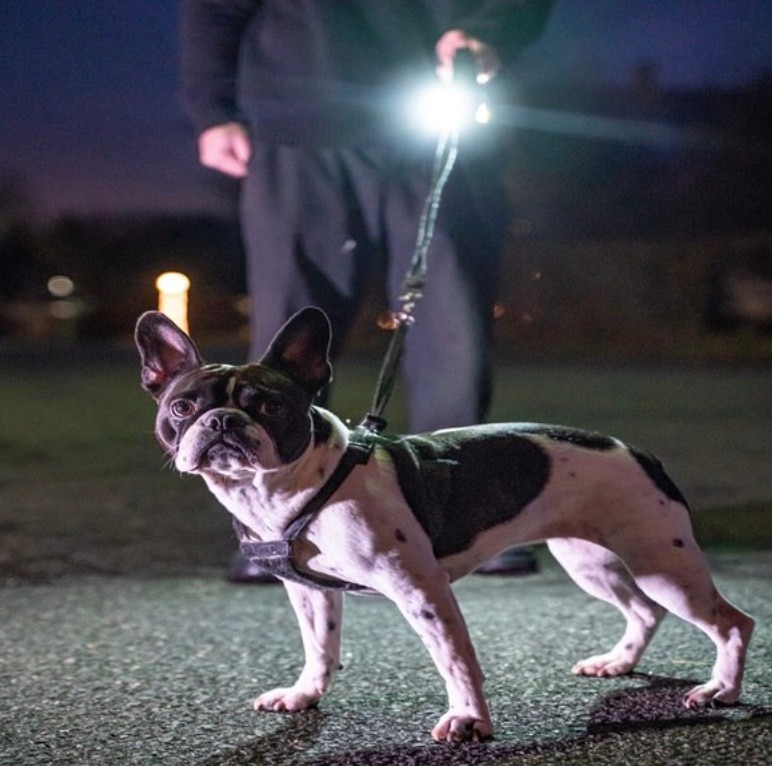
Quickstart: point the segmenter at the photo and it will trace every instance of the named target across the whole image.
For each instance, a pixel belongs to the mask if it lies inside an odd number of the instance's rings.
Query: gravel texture
[[[614,642],[622,626],[614,610],[585,596],[548,562],[542,573],[528,578],[472,577],[455,586],[488,679],[486,686],[497,732],[492,743],[455,747],[433,744],[428,731],[445,708],[442,684],[421,644],[391,604],[379,598],[348,598],[343,650],[344,669],[332,691],[316,710],[295,715],[252,712],[249,701],[262,690],[292,681],[301,664],[300,638],[281,586],[231,586],[216,575],[172,578],[81,577],[59,580],[55,586],[21,584],[0,589],[0,668],[0,765],[39,764],[206,766],[361,764],[505,764],[512,763],[761,764],[772,749],[772,604],[768,598],[772,554],[754,553],[737,558],[720,556],[714,562],[721,591],[760,620],[748,666],[742,705],[690,712],[679,701],[689,685],[708,676],[714,657],[711,643],[693,627],[669,616],[634,676],[603,680],[576,678],[567,673],[572,662]]]

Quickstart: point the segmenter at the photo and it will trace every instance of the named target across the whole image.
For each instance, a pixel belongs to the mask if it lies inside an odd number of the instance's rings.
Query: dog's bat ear
[[[135,339],[141,357],[141,378],[143,388],[157,400],[169,382],[181,374],[200,368],[203,362],[197,348],[191,339],[170,319],[159,311],[149,311],[140,316],[136,324]]]
[[[285,373],[307,391],[313,398],[332,378],[332,368],[329,357],[331,336],[331,327],[327,316],[320,308],[308,307],[300,311],[290,318],[273,339],[268,349],[259,362]]]

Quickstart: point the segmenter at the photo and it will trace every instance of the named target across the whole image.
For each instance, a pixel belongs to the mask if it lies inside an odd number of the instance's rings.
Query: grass
[[[731,507],[718,507],[701,510],[694,515],[694,527],[696,536],[703,546],[715,548],[747,548],[761,550],[772,550],[772,501]]]

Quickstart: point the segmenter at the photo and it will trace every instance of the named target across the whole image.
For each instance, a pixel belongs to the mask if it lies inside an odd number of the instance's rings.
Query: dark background
[[[513,226],[503,282],[501,335],[509,348],[565,337],[555,321],[568,305],[581,304],[589,324],[606,324],[629,302],[631,273],[642,303],[655,314],[644,322],[702,329],[766,328],[772,324],[772,269],[767,238],[772,204],[772,124],[772,4],[758,0],[648,1],[558,0],[545,36],[524,55],[519,68],[519,89],[513,96],[511,147]],[[153,279],[160,269],[179,268],[193,276],[194,322],[202,332],[244,328],[242,258],[235,218],[237,184],[197,166],[193,137],[178,102],[176,60],[177,3],[152,0],[36,0],[7,0],[0,10],[0,334],[25,338],[126,336],[137,313],[155,302]],[[77,290],[52,318],[45,282],[56,272],[73,277]],[[602,297],[596,319],[587,311],[591,293]],[[674,301],[682,314],[666,317]],[[641,242],[652,249],[641,259]]]

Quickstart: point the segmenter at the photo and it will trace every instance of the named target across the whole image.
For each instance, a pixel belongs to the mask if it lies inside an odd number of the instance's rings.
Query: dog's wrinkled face
[[[317,309],[305,309],[287,322],[259,362],[243,366],[205,365],[190,338],[160,312],[147,312],[137,322],[136,339],[141,356],[143,386],[158,402],[155,432],[160,443],[172,458],[177,469],[183,472],[239,478],[254,472],[273,469],[296,459],[308,444],[311,430],[309,408],[314,397],[332,376],[328,356],[330,335],[329,324],[324,314]]]
[[[208,366],[183,377],[169,387],[160,403],[156,423],[156,434],[167,451],[173,455],[178,470],[190,473],[212,472],[234,477],[246,471],[275,468],[296,459],[308,442],[309,432],[308,399],[297,385],[284,376],[260,365],[240,367]]]

